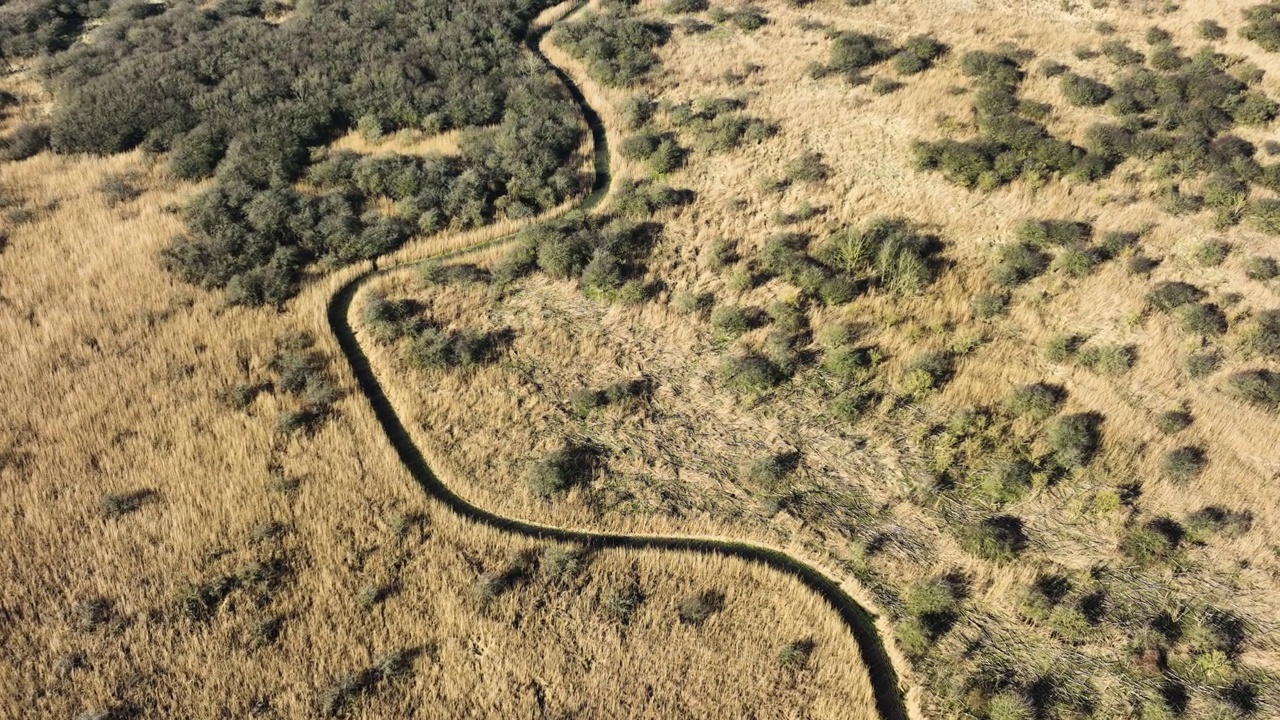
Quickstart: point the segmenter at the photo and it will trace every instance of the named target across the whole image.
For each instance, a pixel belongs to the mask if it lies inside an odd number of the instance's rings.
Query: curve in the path
[[[377,277],[404,267],[404,263],[368,271],[352,279],[335,292],[327,307],[327,320],[360,388],[404,466],[427,493],[464,518],[504,531],[544,541],[561,541],[579,544],[589,549],[630,548],[717,554],[760,563],[795,577],[825,598],[840,616],[854,636],[870,678],[878,714],[884,720],[909,720],[897,674],[875,626],[874,617],[848,594],[839,583],[817,569],[778,550],[748,543],[706,538],[619,534],[553,527],[501,516],[471,503],[443,483],[432,471],[386,394],[358,340],[349,316],[353,299],[364,284]],[[592,209],[608,195],[610,157],[603,123],[570,76],[547,59],[536,46],[545,29],[529,37],[528,47],[558,75],[590,126],[594,141],[596,173],[592,189],[578,209]],[[482,244],[491,245],[511,237],[507,237]]]

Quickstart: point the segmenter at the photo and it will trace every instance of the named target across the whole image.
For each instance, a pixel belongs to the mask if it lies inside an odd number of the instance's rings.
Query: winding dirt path
[[[544,541],[568,541],[592,549],[623,548],[648,549],[729,556],[760,563],[795,577],[828,601],[855,637],[870,678],[878,714],[884,720],[908,720],[910,716],[896,670],[876,627],[875,617],[849,595],[836,580],[812,566],[774,548],[744,542],[704,537],[639,535],[596,532],[586,529],[555,527],[497,515],[468,501],[443,483],[430,468],[386,394],[358,340],[350,318],[352,302],[364,284],[382,275],[402,269],[421,258],[377,265],[340,285],[327,302],[327,324],[347,361],[361,391],[407,470],[428,494],[462,517],[504,531]],[[595,210],[609,195],[611,158],[603,122],[565,69],[550,62],[537,45],[551,25],[547,24],[531,32],[528,43],[531,52],[543,61],[562,81],[591,130],[594,142],[594,181],[590,192],[573,209],[579,211]],[[512,240],[514,233],[483,241],[452,252],[433,256],[440,259]],[[574,15],[585,3],[579,2],[575,9],[564,14],[557,22]]]

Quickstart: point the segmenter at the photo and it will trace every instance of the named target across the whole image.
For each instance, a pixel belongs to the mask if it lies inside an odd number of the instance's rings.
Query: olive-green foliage
[[[1028,541],[1021,518],[1010,515],[994,515],[962,528],[959,534],[961,546],[970,553],[984,559],[994,562],[1003,563],[1012,561],[1024,550]]]
[[[1237,511],[1214,505],[1204,507],[1189,515],[1184,523],[1188,536],[1195,542],[1204,542],[1209,535],[1220,535],[1228,537],[1238,537],[1248,532],[1252,527],[1253,515],[1249,510]]]
[[[616,87],[630,86],[647,79],[660,63],[654,49],[666,43],[671,29],[664,24],[636,19],[622,11],[590,12],[579,21],[563,24],[555,32],[556,43],[585,62],[591,75],[605,85]]]
[[[657,102],[648,94],[636,94],[625,100],[619,109],[625,128],[633,131],[638,130],[649,123],[658,108]]]
[[[607,588],[601,595],[600,601],[603,611],[612,619],[621,624],[627,624],[636,610],[644,600],[644,595],[634,579],[624,585]]]
[[[452,331],[429,327],[419,329],[410,337],[405,350],[406,359],[412,366],[424,369],[441,369],[468,368],[493,362],[501,346],[502,335],[497,333],[484,333],[473,330]]]
[[[1189,376],[1194,379],[1198,379],[1213,373],[1218,367],[1220,363],[1220,358],[1216,353],[1210,352],[1204,352],[1200,353],[1192,353],[1187,356],[1184,361],[1184,366]]]
[[[668,185],[655,182],[625,179],[618,181],[614,193],[613,207],[619,215],[636,218],[648,218],[659,211],[684,205],[692,201],[692,192],[685,190],[677,190]]]
[[[1069,220],[1053,220],[1026,218],[1015,228],[1015,233],[1019,240],[1037,245],[1078,246],[1088,243],[1094,232],[1092,225],[1086,222]]]
[[[993,466],[982,473],[978,489],[986,500],[997,505],[1002,505],[1018,501],[1033,485],[1034,465],[1023,457],[1001,458]]]
[[[903,87],[903,83],[888,77],[882,76],[877,76],[872,80],[871,87],[873,93],[879,95],[886,95],[894,92]]]
[[[1262,281],[1270,280],[1280,275],[1280,265],[1275,258],[1267,256],[1252,256],[1246,262],[1245,273],[1248,278],[1253,280]]]
[[[417,307],[413,302],[405,300],[388,300],[382,295],[374,294],[369,297],[361,310],[361,318],[377,342],[386,343],[394,342],[415,329]]]
[[[724,342],[734,339],[750,330],[755,324],[752,314],[745,309],[735,305],[719,305],[712,312],[710,321],[717,341]]]
[[[1068,66],[1060,62],[1048,59],[1042,61],[1039,67],[1039,73],[1044,77],[1049,78],[1058,77],[1069,70]]]
[[[1191,284],[1179,281],[1165,281],[1156,285],[1147,295],[1147,302],[1154,307],[1165,312],[1170,312],[1181,306],[1201,300],[1205,294],[1202,290]]]
[[[807,639],[788,642],[782,645],[778,652],[778,664],[785,669],[792,670],[798,670],[804,668],[808,663],[815,648],[815,642]]]
[[[1057,413],[1065,399],[1066,394],[1065,389],[1060,386],[1039,383],[1016,386],[1010,396],[1007,404],[1010,411],[1016,415],[1027,416],[1038,421],[1044,420]]]
[[[1215,305],[1211,304],[1189,303],[1177,308],[1174,313],[1182,329],[1187,332],[1208,336],[1216,336],[1224,334],[1227,330],[1228,324],[1225,314]]]
[[[1220,265],[1226,258],[1230,251],[1230,246],[1224,242],[1213,240],[1208,240],[1197,246],[1194,252],[1194,257],[1199,264],[1203,266],[1210,267]]]
[[[1141,523],[1136,523],[1128,528],[1120,542],[1120,551],[1140,565],[1151,565],[1170,561],[1176,557],[1184,535],[1184,529],[1176,522],[1167,518],[1158,518]]]
[[[1198,22],[1196,26],[1197,33],[1199,37],[1205,40],[1219,40],[1225,38],[1227,34],[1226,29],[1214,20],[1210,19],[1205,19]]]
[[[1117,66],[1124,66],[1141,65],[1145,59],[1144,55],[1131,47],[1123,40],[1116,39],[1104,42],[1100,49],[1101,53]]]
[[[720,375],[725,384],[734,390],[747,394],[757,394],[775,387],[785,380],[785,375],[771,361],[759,354],[749,353],[748,354],[731,356],[723,360],[720,367]]]
[[[1065,73],[1060,80],[1062,90],[1069,103],[1076,106],[1087,107],[1099,106],[1106,102],[1112,95],[1112,89],[1105,84],[1090,78],[1073,73]]]
[[[1137,360],[1137,351],[1133,346],[1127,345],[1100,344],[1087,347],[1078,353],[1077,360],[1084,367],[1100,374],[1107,375],[1120,375],[1130,370]]]
[[[1161,464],[1161,469],[1164,475],[1175,482],[1186,482],[1198,476],[1203,470],[1207,464],[1207,458],[1203,449],[1191,446],[1185,446],[1170,451],[1164,455]]]
[[[998,285],[1010,287],[1025,283],[1043,273],[1050,263],[1050,256],[1032,244],[1025,242],[1013,242],[1000,247],[998,251],[998,262],[991,272],[991,280]]]
[[[688,596],[677,605],[677,615],[681,623],[697,626],[704,624],[711,616],[723,609],[725,600],[724,594],[713,590],[706,590]]]
[[[1157,420],[1157,427],[1160,432],[1167,435],[1175,434],[1189,427],[1193,423],[1193,418],[1190,413],[1180,410],[1173,410],[1161,413]]]
[[[950,380],[953,372],[953,359],[945,353],[935,352],[925,352],[912,359],[905,368],[902,383],[904,391],[913,397],[920,398],[940,388]]]
[[[1262,199],[1251,202],[1247,212],[1248,217],[1255,228],[1263,232],[1273,235],[1280,235],[1280,200]]]
[[[786,167],[786,176],[793,181],[816,182],[827,179],[831,173],[831,168],[824,162],[823,155],[817,152],[804,152],[789,162]]]
[[[1226,385],[1235,396],[1272,410],[1280,409],[1280,374],[1274,373],[1269,370],[1244,370],[1244,372],[1236,373],[1226,380]]]
[[[857,281],[865,280],[896,293],[909,294],[920,292],[934,280],[936,257],[942,246],[938,238],[922,233],[909,221],[899,218],[875,218],[862,230],[851,227],[842,229],[831,235],[818,251],[818,259],[830,270]]]
[[[740,98],[704,97],[691,102],[678,103],[667,108],[668,117],[679,129],[692,131],[698,144],[707,152],[716,153],[731,150],[747,142],[757,143],[778,133],[776,124],[739,112],[747,106]]]
[[[1047,439],[1053,462],[1061,469],[1068,470],[1085,466],[1090,463],[1099,446],[1101,438],[1100,431],[1101,417],[1092,413],[1078,413],[1059,417],[1050,427]]]
[[[844,32],[836,36],[832,43],[830,54],[830,67],[835,71],[854,77],[859,71],[887,60],[894,55],[895,49],[889,41],[878,36],[854,32]]]
[[[745,467],[745,476],[752,486],[765,493],[775,494],[787,491],[787,480],[795,468],[795,459],[789,456],[769,455],[752,461]]]
[[[1245,11],[1246,24],[1240,30],[1241,36],[1256,43],[1264,49],[1273,52],[1280,51],[1280,3],[1270,2],[1251,7]]]
[[[533,465],[529,474],[529,483],[535,495],[544,499],[550,499],[566,492],[574,486],[584,484],[590,481],[599,464],[598,452],[592,447],[575,445],[566,446],[546,456]]]
[[[917,35],[908,39],[893,57],[894,68],[901,74],[906,75],[918,74],[930,68],[938,58],[947,52],[947,46],[932,36],[926,35]]]
[[[1260,312],[1253,328],[1250,343],[1252,349],[1272,358],[1280,358],[1280,310],[1269,310]]]
[[[971,304],[974,316],[981,319],[989,319],[1005,313],[1008,305],[1008,297],[1000,294],[982,293],[974,296]]]
[[[0,138],[0,161],[20,161],[33,156],[49,147],[50,130],[49,126],[45,124],[24,123],[18,125],[8,137]]]
[[[668,0],[663,7],[663,11],[670,14],[689,13],[705,11],[708,7],[708,0]]]

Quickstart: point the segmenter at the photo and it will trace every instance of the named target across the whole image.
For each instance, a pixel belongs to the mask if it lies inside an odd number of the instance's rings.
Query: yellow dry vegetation
[[[1034,70],[1046,58],[1103,80],[1117,73],[1105,56],[1079,60],[1077,51],[1120,37],[1142,51],[1146,29],[1158,25],[1189,53],[1202,46],[1197,23],[1214,18],[1232,30],[1214,49],[1253,62],[1266,73],[1255,89],[1280,98],[1280,55],[1264,53],[1236,33],[1249,0],[1219,3],[1103,2],[879,2],[855,8],[833,1],[756,3],[770,21],[750,34],[721,23],[696,33],[678,29],[660,52],[663,72],[644,90],[665,105],[711,97],[742,98],[749,114],[778,123],[778,137],[718,155],[695,150],[684,168],[657,180],[696,192],[697,203],[652,217],[665,226],[645,278],[662,284],[657,298],[635,306],[586,299],[577,283],[534,275],[499,293],[482,284],[424,284],[411,269],[378,281],[369,292],[419,301],[430,320],[447,329],[512,330],[513,341],[495,365],[461,371],[411,370],[399,347],[363,340],[411,432],[452,487],[476,503],[503,514],[572,527],[740,537],[786,549],[822,567],[859,569],[835,574],[872,606],[888,610],[919,584],[944,575],[965,577],[967,616],[905,680],[927,717],[987,711],[953,704],[974,642],[1003,647],[1012,666],[1091,682],[1097,718],[1167,712],[1157,701],[1168,665],[1152,672],[1140,631],[1087,622],[1073,609],[1047,620],[1030,616],[1024,603],[1036,578],[1062,572],[1084,587],[1106,587],[1118,612],[1142,603],[1185,609],[1210,607],[1241,619],[1248,632],[1240,665],[1259,689],[1263,713],[1273,710],[1280,610],[1274,601],[1280,569],[1280,517],[1271,487],[1280,474],[1280,418],[1229,395],[1225,382],[1233,371],[1280,366],[1249,347],[1256,314],[1280,307],[1280,284],[1245,277],[1247,258],[1276,254],[1275,239],[1248,226],[1214,228],[1208,211],[1172,217],[1155,198],[1158,183],[1133,159],[1096,184],[1059,180],[973,193],[912,167],[912,140],[971,137],[977,129],[959,55],[1009,42],[1034,51],[1021,97],[1053,105],[1045,123],[1053,134],[1082,144],[1089,125],[1115,119],[1107,108],[1073,108],[1057,83]],[[878,216],[903,216],[944,240],[946,268],[933,286],[910,298],[873,290],[844,307],[809,306],[811,328],[851,327],[856,345],[879,348],[890,401],[871,406],[855,424],[831,411],[821,370],[810,368],[765,398],[744,398],[726,388],[717,373],[722,355],[767,342],[768,324],[723,347],[697,298],[762,310],[797,293],[780,279],[753,286],[708,266],[706,250],[727,238],[744,258],[756,257],[776,232],[806,232],[818,238]],[[1061,412],[1102,415],[1102,448],[1090,467],[1005,505],[980,508],[1021,517],[1032,546],[1016,564],[989,563],[961,549],[952,522],[973,516],[930,489],[947,456],[938,443],[965,408],[1003,408],[1016,384],[1060,384],[1068,395]],[[1127,254],[1079,278],[1056,269],[1012,293],[1007,316],[975,320],[973,296],[993,291],[988,275],[997,249],[1027,217],[1086,220],[1102,232],[1141,231],[1140,253],[1162,260],[1149,276],[1126,271]],[[885,64],[867,72],[904,83],[888,95],[834,76],[813,79],[808,68],[827,61],[831,31],[876,32],[896,42],[928,32],[953,48],[934,71],[902,78]],[[1195,538],[1171,565],[1138,566],[1117,549],[1133,527],[1160,516],[1185,521],[1206,506],[1249,515],[1248,531]],[[1146,293],[1165,279],[1195,283],[1224,309],[1231,328],[1222,338],[1201,338],[1146,307]],[[529,474],[540,458],[566,444],[588,441],[604,447],[608,469],[558,499],[545,501],[529,488]],[[1193,718],[1237,711],[1210,656],[1170,657],[1175,677],[1197,690],[1186,712]],[[1051,340],[1067,335],[1137,350],[1133,369],[1113,377],[1045,356]],[[903,403],[901,381],[909,362],[928,350],[956,357],[954,378],[920,403]],[[574,392],[641,380],[649,393],[584,415],[574,412]],[[830,180],[771,188],[793,158],[816,150],[833,170]],[[1203,447],[1210,462],[1197,478],[1176,483],[1161,469],[1165,453],[1181,446]],[[799,455],[783,490],[754,485],[746,469],[760,457]],[[619,109],[631,93],[585,82],[618,144]],[[1223,264],[1205,268],[1193,255],[1206,240],[1225,240],[1232,250]],[[1206,378],[1191,377],[1184,368],[1188,354],[1218,353],[1223,364]],[[1195,422],[1174,436],[1157,429],[1160,414],[1185,410]],[[1045,453],[1043,435],[1023,419],[1013,425],[1015,436]],[[806,205],[821,210],[813,219],[784,224],[779,218]],[[1261,146],[1269,128],[1241,128],[1236,134]],[[463,259],[484,267],[502,257],[499,248]],[[658,18],[664,2],[641,2],[640,14]],[[639,164],[619,169],[617,177],[645,177]]]
[[[719,717],[874,718],[870,689],[855,642],[825,601],[790,578],[735,559],[612,549],[584,556],[464,522],[425,498],[395,456],[363,398],[357,395],[323,319],[331,282],[316,283],[285,312],[228,307],[221,295],[183,285],[159,266],[157,254],[182,227],[180,207],[196,188],[165,178],[163,164],[134,152],[109,159],[44,155],[0,167],[4,206],[0,221],[0,341],[6,349],[0,389],[0,492],[7,506],[0,523],[0,713],[7,717],[113,717],[136,710],[148,717],[316,717],[328,709],[356,717]],[[311,335],[340,394],[330,416],[313,433],[281,434],[276,420],[300,401],[277,389],[273,358],[300,333]],[[432,252],[496,237],[506,226],[427,240],[408,252]],[[710,592],[720,607],[699,626],[680,621],[680,605]],[[100,186],[120,178],[139,194],[109,205]],[[227,390],[257,388],[242,410],[226,405]],[[613,609],[634,589],[634,610],[624,624]]]

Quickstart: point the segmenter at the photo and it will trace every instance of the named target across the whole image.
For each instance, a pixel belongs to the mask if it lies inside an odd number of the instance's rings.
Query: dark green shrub
[[[1153,26],[1145,32],[1144,39],[1147,44],[1152,46],[1167,44],[1172,42],[1172,34],[1165,30],[1157,26]]]
[[[995,515],[968,526],[961,531],[960,538],[961,546],[971,554],[989,561],[1003,563],[1012,561],[1024,550],[1028,542],[1023,522],[1020,518],[1010,515]]]
[[[1228,389],[1238,397],[1249,402],[1272,409],[1280,408],[1280,375],[1268,370],[1261,369],[1238,372],[1232,375],[1227,382]]]
[[[759,29],[768,23],[768,17],[756,8],[745,8],[730,13],[729,19],[734,25],[743,30],[748,31],[753,31]]]
[[[911,75],[920,73],[930,68],[939,57],[946,53],[948,47],[930,35],[917,35],[908,39],[893,58],[895,69],[903,75]]]
[[[1195,249],[1194,257],[1199,264],[1203,266],[1210,267],[1220,265],[1226,258],[1230,251],[1230,247],[1226,242],[1210,240],[1202,243]]]
[[[1026,283],[1043,273],[1050,263],[1050,256],[1027,242],[1015,242],[1000,246],[998,253],[998,263],[992,271],[991,278],[995,284],[1010,287]]]
[[[1257,256],[1253,256],[1246,261],[1245,274],[1249,279],[1259,281],[1264,281],[1272,279],[1280,275],[1280,264],[1273,257]]]
[[[1142,53],[1130,47],[1126,41],[1116,39],[1108,41],[1102,44],[1100,50],[1109,60],[1118,66],[1125,66],[1140,65],[1146,60]]]
[[[1215,305],[1211,304],[1189,303],[1176,309],[1175,314],[1181,327],[1186,332],[1209,336],[1218,336],[1224,334],[1228,327],[1227,319],[1221,310]]]
[[[634,131],[641,129],[652,119],[658,107],[657,102],[648,94],[638,94],[630,97],[621,105],[620,112],[626,129]],[[695,3],[700,0],[691,0]]]
[[[1008,297],[1004,295],[988,293],[981,293],[974,297],[971,304],[974,316],[980,319],[989,319],[1003,314],[1007,311]]]
[[[1094,250],[1067,248],[1060,253],[1055,262],[1055,266],[1063,272],[1073,277],[1086,277],[1099,264],[1100,258]]]
[[[1069,67],[1063,63],[1048,59],[1042,61],[1039,67],[1039,72],[1043,77],[1050,78],[1057,77],[1068,71]]]
[[[753,327],[754,323],[750,314],[744,309],[734,305],[720,305],[715,308],[711,315],[711,325],[717,342],[725,342],[741,336]]]
[[[796,458],[784,455],[771,455],[753,460],[745,469],[746,478],[753,487],[767,494],[778,494],[787,490],[787,480],[796,467]]]
[[[1067,220],[1045,220],[1028,218],[1021,221],[1014,231],[1019,240],[1037,245],[1078,246],[1088,243],[1094,232],[1092,225],[1086,222]]]
[[[830,49],[830,67],[836,71],[849,75],[853,75],[864,69],[889,59],[895,53],[891,43],[885,39],[877,36],[853,32],[845,32],[836,36]]]
[[[1028,416],[1037,421],[1045,420],[1058,412],[1065,399],[1066,391],[1061,386],[1038,383],[1034,384],[1016,386],[1008,401],[1009,410],[1016,415],[1023,416]]]
[[[1144,523],[1132,525],[1125,533],[1120,542],[1120,551],[1140,565],[1146,566],[1170,561],[1176,557],[1185,532],[1178,523],[1168,518],[1158,518]]]
[[[370,294],[361,311],[361,320],[366,325],[376,341],[382,343],[390,343],[398,340],[413,329],[413,323],[416,306],[410,301],[390,301],[378,294]]]
[[[703,624],[713,615],[723,609],[725,599],[724,594],[717,591],[707,590],[690,595],[680,602],[677,607],[677,616],[682,623],[694,626],[699,626]]]
[[[1256,43],[1264,49],[1273,52],[1280,51],[1280,3],[1271,2],[1254,6],[1245,11],[1246,24],[1240,30],[1241,36]]]
[[[24,123],[18,125],[7,138],[0,138],[0,161],[20,161],[31,157],[48,148],[50,132],[49,126],[44,124]]]
[[[1191,425],[1193,421],[1191,414],[1185,411],[1177,410],[1161,413],[1157,420],[1157,427],[1160,432],[1167,435],[1175,434],[1185,429]]]
[[[405,357],[409,364],[420,369],[463,369],[489,363],[496,359],[500,344],[500,336],[471,330],[447,331],[429,327],[420,329],[411,337],[405,349]]]
[[[789,179],[799,182],[817,182],[827,179],[831,174],[831,168],[824,162],[822,154],[817,152],[805,152],[790,161],[786,167],[786,174]]]
[[[997,462],[994,467],[982,475],[980,490],[985,499],[998,505],[1002,505],[1018,501],[1032,486],[1034,467],[1030,462],[1022,458],[1009,458]]]
[[[668,0],[663,7],[664,12],[671,14],[690,13],[705,11],[709,5],[707,0]]]
[[[1204,451],[1197,447],[1185,446],[1170,451],[1164,455],[1161,464],[1162,473],[1172,481],[1181,483],[1189,481],[1200,475],[1208,462]]]
[[[1082,366],[1103,375],[1120,375],[1131,369],[1137,360],[1137,352],[1134,346],[1108,345],[1094,345],[1084,349],[1078,354],[1077,359]]]
[[[1095,107],[1103,104],[1111,97],[1112,91],[1110,87],[1098,81],[1073,73],[1067,73],[1062,76],[1061,82],[1062,90],[1070,104],[1080,107]]]
[[[1093,413],[1078,413],[1060,417],[1050,427],[1048,435],[1048,444],[1054,462],[1060,469],[1069,470],[1085,466],[1089,464],[1097,450],[1101,439],[1100,433],[1101,417]]]
[[[786,643],[779,648],[777,659],[779,665],[785,669],[792,670],[798,670],[803,668],[807,665],[815,647],[814,641],[806,639]]]
[[[903,83],[888,77],[878,76],[873,79],[871,85],[872,93],[879,95],[884,95],[892,93],[903,87]]]
[[[585,62],[591,75],[605,85],[616,87],[631,86],[646,79],[657,68],[659,61],[653,50],[668,40],[670,29],[666,25],[647,22],[619,13],[588,13],[581,21],[558,25],[555,35],[555,42],[576,57]]]
[[[861,382],[867,378],[875,365],[870,348],[861,348],[846,344],[842,344],[829,348],[824,354],[822,360],[822,368],[833,376],[845,382]]]
[[[806,311],[798,302],[778,300],[772,303],[767,309],[767,313],[775,328],[790,337],[798,337],[807,333],[809,328],[808,317]]]
[[[1261,199],[1251,202],[1247,211],[1247,216],[1257,230],[1273,235],[1280,235],[1280,200]]]
[[[1248,532],[1252,527],[1253,514],[1247,510],[1237,511],[1214,505],[1204,507],[1187,516],[1185,525],[1186,531],[1193,541],[1203,542],[1208,535],[1222,535],[1228,537],[1238,537]]]
[[[1147,295],[1147,302],[1154,307],[1166,313],[1184,305],[1197,302],[1203,298],[1205,293],[1196,286],[1180,281],[1164,281],[1156,285]]]
[[[749,394],[754,394],[766,391],[780,384],[785,378],[781,371],[763,356],[756,354],[747,354],[727,358],[721,362],[720,374],[726,385],[735,390]]]
[[[1219,40],[1225,38],[1227,34],[1227,30],[1215,21],[1210,19],[1205,19],[1198,22],[1196,26],[1196,30],[1199,37],[1205,40]]]
[[[599,465],[598,452],[593,448],[585,446],[569,445],[548,455],[534,464],[529,473],[529,482],[534,494],[543,499],[549,499],[565,493],[574,486],[590,483]]]
[[[1260,313],[1253,330],[1250,342],[1253,349],[1269,357],[1280,357],[1280,310],[1270,310]]]
[[[1194,379],[1203,378],[1214,372],[1220,364],[1220,359],[1215,353],[1209,352],[1203,353],[1193,353],[1187,356],[1184,361],[1184,366],[1189,376]]]

